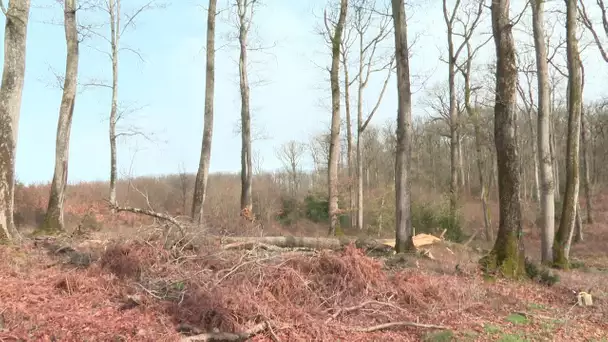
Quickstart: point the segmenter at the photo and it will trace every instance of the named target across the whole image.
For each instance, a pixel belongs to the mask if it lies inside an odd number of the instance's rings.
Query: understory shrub
[[[462,230],[462,225],[463,219],[458,210],[455,218],[451,216],[449,210],[449,202],[444,200],[438,203],[422,203],[413,201],[411,209],[412,220],[412,224],[415,229],[416,234],[422,233],[431,234],[439,234],[446,229],[445,238],[452,241],[459,242],[465,241],[466,237]]]

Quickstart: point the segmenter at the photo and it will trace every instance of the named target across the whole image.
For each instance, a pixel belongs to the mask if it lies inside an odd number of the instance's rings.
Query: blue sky
[[[121,104],[139,109],[124,124],[137,127],[151,136],[152,140],[134,139],[119,142],[119,173],[128,172],[133,159],[133,175],[175,173],[182,163],[187,171],[195,172],[198,164],[203,124],[206,9],[206,0],[181,0],[169,2],[165,8],[146,11],[139,16],[136,27],[125,34],[122,45],[138,50],[145,60],[140,60],[135,54],[125,51],[120,54],[119,97]],[[251,87],[254,130],[264,132],[265,139],[253,141],[254,148],[263,156],[263,169],[275,169],[281,166],[274,153],[276,147],[291,139],[308,142],[311,136],[326,130],[330,120],[328,74],[319,67],[329,64],[329,52],[316,31],[325,1],[267,0],[254,16],[255,35],[266,46],[274,46],[265,52],[252,52],[251,79],[263,79],[266,85]],[[54,80],[54,72],[63,74],[65,67],[65,41],[63,27],[52,22],[61,23],[63,14],[60,5],[50,5],[48,0],[33,1],[28,32],[26,76],[19,132],[16,169],[19,180],[26,183],[48,181],[52,178],[55,142],[55,133],[61,93]],[[81,88],[76,101],[72,130],[69,167],[69,182],[107,179],[109,172],[108,114],[111,93],[107,88]],[[228,46],[218,51],[216,61],[215,118],[211,171],[238,171],[240,166],[240,139],[235,132],[240,113],[237,66],[238,50]],[[443,80],[445,65],[438,61],[444,47],[444,29],[439,2],[422,1],[411,13],[410,37],[420,36],[413,49],[412,70],[420,79],[425,79],[427,88]],[[110,61],[96,50],[108,51],[107,43],[100,39],[89,39],[81,43],[80,82],[85,83],[93,79],[111,80]],[[591,66],[586,89],[588,98],[601,97],[600,81],[606,76],[606,67],[593,47],[585,55]],[[379,111],[373,121],[380,124],[396,117],[396,89],[393,77]],[[218,19],[217,47],[229,43],[228,34],[234,30],[228,21],[229,13],[225,12]],[[372,107],[385,75],[378,75],[367,88],[366,108]],[[426,89],[420,89],[421,83],[416,81],[418,91],[415,95],[414,115],[424,115],[425,109],[421,104]],[[131,12],[146,2],[139,0],[128,0],[123,6],[124,12]],[[98,15],[79,13],[81,23],[104,20]],[[486,62],[493,52],[493,44],[481,53],[480,62]],[[218,6],[226,7],[226,0],[220,0]],[[488,32],[490,26],[484,26],[481,31]]]

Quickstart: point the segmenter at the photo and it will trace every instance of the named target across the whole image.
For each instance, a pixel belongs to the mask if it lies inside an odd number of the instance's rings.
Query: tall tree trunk
[[[335,235],[339,217],[338,194],[338,165],[340,153],[340,95],[339,74],[340,52],[342,37],[347,11],[347,0],[340,0],[340,11],[338,21],[335,27],[334,34],[331,40],[332,44],[332,59],[330,75],[332,106],[331,135],[328,168],[328,180],[329,210],[330,220],[329,235]]]
[[[512,32],[512,26],[509,16],[509,0],[493,0],[491,6],[491,13],[493,33],[496,49],[497,62],[496,71],[496,94],[494,114],[495,118],[495,142],[497,157],[499,204],[499,228],[497,238],[492,251],[482,262],[490,272],[500,270],[503,275],[510,278],[518,278],[525,275],[524,256],[524,248],[522,236],[522,219],[520,199],[520,168],[516,136],[514,132],[516,123],[516,103],[517,95],[516,90],[518,73],[516,65],[515,48]]]
[[[586,218],[586,223],[591,224],[593,223],[593,214],[591,194],[592,194],[590,182],[588,148],[589,143],[588,138],[588,130],[587,114],[585,113],[583,101],[581,99],[581,133],[582,155],[582,165],[583,177],[582,182],[585,195],[587,217]],[[585,76],[583,63],[581,63],[581,83],[584,88],[584,82]]]
[[[407,37],[407,27],[404,0],[392,0],[392,11],[394,26],[396,63],[397,71],[398,99],[397,134],[395,173],[396,219],[396,241],[395,246],[397,254],[415,249],[412,238],[413,232],[411,218],[411,200],[410,167],[412,126],[411,111],[411,92],[409,58],[409,49]]]
[[[118,56],[120,37],[120,0],[109,0],[109,6],[111,37],[112,75],[112,87],[111,108],[109,122],[109,130],[110,150],[111,158],[110,162],[111,166],[110,175],[110,189],[109,200],[112,207],[117,206],[116,199],[117,165],[117,141],[116,126],[118,118],[117,108],[118,106]]]
[[[0,240],[11,240],[17,233],[14,224],[13,216],[15,172],[15,155],[17,143],[18,130],[25,70],[27,29],[30,9],[30,0],[11,0],[5,14],[4,62],[0,92],[0,161],[0,219]]]
[[[344,97],[345,105],[346,123],[347,145],[347,166],[349,183],[348,181],[349,197],[349,214],[351,227],[355,227],[360,228],[357,225],[357,218],[358,212],[354,213],[356,202],[355,186],[354,181],[356,171],[354,167],[353,152],[353,145],[352,122],[350,106],[350,79],[347,64],[347,56],[346,51],[342,51],[343,58],[342,62],[344,70]]]
[[[213,132],[214,106],[215,56],[215,27],[217,0],[209,0],[207,23],[206,62],[205,97],[204,122],[204,126],[199,166],[196,177],[193,198],[191,216],[194,222],[202,226],[204,219],[204,204],[207,191],[207,185],[209,173]]]
[[[64,81],[63,92],[58,121],[56,137],[55,165],[47,211],[43,225],[40,228],[44,230],[64,230],[64,204],[68,173],[69,144],[73,113],[75,102],[77,86],[77,80],[79,57],[79,47],[76,14],[77,7],[76,0],[65,0],[64,5],[64,21],[67,50],[66,65],[66,71]]]
[[[253,4],[249,4],[245,1],[237,0],[239,20],[239,39],[240,51],[239,66],[240,82],[241,104],[241,136],[242,140],[241,161],[241,213],[248,211],[251,215],[252,211],[252,181],[253,177],[252,170],[252,153],[250,105],[250,90],[247,70],[248,58],[247,43],[249,30],[251,21],[251,17],[247,18],[248,12]]]
[[[360,134],[362,133],[358,133],[356,144],[356,149],[357,171],[357,222],[356,220],[357,229],[363,229],[364,212],[363,211],[364,206],[363,201],[363,161],[361,141]]]
[[[569,76],[568,81],[568,126],[566,168],[566,186],[562,209],[561,221],[555,239],[553,248],[554,256],[554,266],[561,268],[569,268],[569,260],[570,237],[575,225],[579,191],[579,151],[581,124],[581,103],[582,99],[580,57],[576,35],[577,5],[577,0],[567,0],[567,18],[566,22],[567,40],[567,55]]]

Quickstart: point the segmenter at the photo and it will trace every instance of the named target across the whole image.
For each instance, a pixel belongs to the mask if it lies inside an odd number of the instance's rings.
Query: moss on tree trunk
[[[520,245],[522,243],[518,237],[516,231],[509,234],[498,236],[493,250],[486,256],[481,259],[480,262],[485,272],[492,274],[500,273],[503,277],[514,279],[521,279],[526,277],[525,262],[525,256]]]

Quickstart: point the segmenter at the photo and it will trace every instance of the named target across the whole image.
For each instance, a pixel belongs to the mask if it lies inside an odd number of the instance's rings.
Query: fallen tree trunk
[[[221,247],[224,249],[251,249],[258,245],[268,245],[283,248],[307,248],[319,250],[327,249],[332,250],[339,250],[352,243],[354,243],[356,247],[368,250],[375,250],[390,251],[393,247],[381,243],[372,239],[342,238],[325,238],[307,237],[285,236],[267,236],[263,237],[221,237],[222,244],[228,244]]]
[[[324,249],[335,250],[339,250],[352,243],[357,247],[370,251],[391,252],[394,248],[394,239],[388,240],[379,240],[348,237],[334,238],[300,237],[292,236],[268,236],[264,237],[222,237],[220,241],[224,244],[223,249],[251,249],[259,245],[272,246],[283,248],[307,248],[320,250]],[[442,240],[434,236],[426,234],[420,234],[413,237],[414,245],[418,247],[432,244]]]

